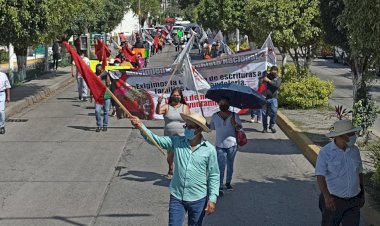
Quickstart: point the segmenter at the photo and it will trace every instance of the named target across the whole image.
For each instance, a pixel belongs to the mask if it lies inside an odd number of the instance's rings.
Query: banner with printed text
[[[187,73],[180,71],[176,74],[170,82],[169,87],[163,96],[167,102],[171,92],[175,87],[179,87],[183,92],[184,97],[192,112],[201,113],[200,106],[202,105],[203,111],[206,117],[210,116],[214,113],[218,111],[218,104],[211,100],[205,98],[205,93],[199,93],[200,100],[198,100],[198,94],[191,88],[185,87],[185,77],[189,74],[194,76],[194,83],[205,80],[212,86],[224,83],[234,83],[248,86],[257,90],[260,79],[265,75],[266,69],[266,58],[265,56],[266,50],[256,50],[258,51],[245,52],[211,60],[203,61],[191,62],[194,71]],[[169,80],[175,65],[164,68],[159,68],[143,69],[137,72],[127,72],[128,75],[125,81],[126,86],[129,87],[130,92],[123,91],[118,97],[131,112],[133,114],[143,119],[161,119],[162,115],[155,115],[155,109],[157,100],[162,94]],[[124,95],[124,93],[134,93],[134,95]],[[240,109],[234,109],[237,113]],[[186,70],[185,66],[182,70]]]

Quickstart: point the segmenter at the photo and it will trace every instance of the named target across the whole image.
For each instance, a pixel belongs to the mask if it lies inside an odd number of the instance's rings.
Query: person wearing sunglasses
[[[148,134],[164,149],[171,150],[175,153],[174,157],[174,161],[176,169],[170,184],[169,221],[169,225],[176,226],[182,226],[187,212],[188,216],[188,225],[193,226],[201,226],[205,214],[210,215],[215,211],[219,188],[219,180],[220,176],[215,147],[203,137],[202,132],[210,132],[205,118],[197,113],[184,114],[180,113],[181,116],[185,122],[184,129],[184,136],[157,136],[143,125],[137,117],[130,117],[131,122],[135,127],[145,131]],[[150,141],[144,136],[145,140]]]

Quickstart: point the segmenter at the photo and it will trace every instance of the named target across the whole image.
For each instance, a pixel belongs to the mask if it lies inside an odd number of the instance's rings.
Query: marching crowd
[[[211,214],[215,211],[217,198],[223,196],[226,190],[233,191],[233,176],[234,162],[238,147],[238,141],[237,132],[242,130],[242,124],[239,115],[230,110],[230,99],[225,96],[218,101],[219,111],[213,114],[209,122],[201,115],[191,112],[183,96],[181,89],[175,88],[171,93],[166,104],[162,104],[163,98],[159,98],[156,107],[156,114],[163,115],[165,124],[164,129],[164,136],[158,136],[144,126],[138,117],[130,117],[131,122],[134,126],[150,136],[163,148],[167,150],[168,176],[171,180],[170,187],[169,216],[169,225],[182,226],[186,212],[188,216],[188,225],[201,225],[205,214]],[[353,126],[350,120],[340,120],[335,123],[327,136],[333,138],[331,142],[322,148],[318,157],[315,172],[321,192],[319,203],[319,207],[322,213],[322,226],[328,226],[358,226],[360,219],[360,209],[365,203],[363,180],[363,169],[359,149],[355,144],[357,133],[360,129]],[[251,122],[263,123],[263,134],[269,131],[275,133],[276,116],[278,108],[278,91],[282,82],[274,65],[263,81],[267,87],[263,93],[266,98],[265,108],[252,110]],[[105,91],[104,98],[104,104],[95,103],[96,132],[107,131],[109,112],[116,105],[111,100],[111,94]],[[0,72],[0,134],[5,134],[5,103],[10,101],[10,85],[6,75]],[[91,96],[83,77],[72,69],[72,76],[76,78],[78,87],[78,99],[82,101],[91,100]],[[218,57],[223,52],[220,43],[204,44],[204,58],[211,57]],[[111,77],[98,65],[96,69],[96,74],[108,88],[112,90]],[[214,145],[207,141],[202,134],[215,130],[216,141]],[[133,48],[146,48],[143,42],[138,36]],[[82,51],[81,56],[84,62],[89,65],[90,61]],[[173,42],[180,44],[182,37],[177,33],[178,40]],[[162,52],[163,40],[158,48],[156,52]],[[146,135],[143,135],[146,140],[150,142]],[[103,120],[101,114],[103,110]]]

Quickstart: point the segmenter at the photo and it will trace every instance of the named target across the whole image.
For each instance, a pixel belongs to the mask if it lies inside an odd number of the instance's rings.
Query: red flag
[[[95,47],[95,53],[99,61],[102,61],[102,69],[104,70],[107,65],[107,56],[108,58],[111,54],[111,50],[105,44],[103,41],[98,39],[96,42]]]
[[[153,43],[155,47],[156,51],[158,49],[159,39],[157,33],[154,38],[154,42]]]
[[[67,42],[63,42],[66,48],[71,55],[78,71],[81,74],[90,90],[97,104],[104,104],[104,94],[106,90],[106,87],[104,83],[95,74],[90,68],[83,60],[78,54]]]
[[[161,29],[161,33],[163,38],[166,40],[167,38],[168,33],[165,31],[167,30]]]
[[[133,54],[133,52],[129,49],[127,45],[125,45],[122,50],[123,52],[123,54],[127,61],[131,62],[132,63],[136,62],[137,60],[137,55]]]

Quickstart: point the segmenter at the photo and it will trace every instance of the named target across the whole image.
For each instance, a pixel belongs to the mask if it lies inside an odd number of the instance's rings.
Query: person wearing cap
[[[268,131],[268,117],[270,118],[269,127],[272,133],[276,133],[276,129],[274,127],[276,123],[277,114],[278,108],[278,91],[280,87],[281,83],[281,79],[277,76],[278,70],[277,66],[272,66],[269,75],[265,76],[263,80],[266,84],[266,89],[263,94],[266,98],[267,103],[262,112],[263,118],[262,116],[263,128],[263,133],[267,133]]]
[[[219,178],[220,176],[215,147],[202,136],[202,132],[210,132],[205,118],[197,113],[184,114],[180,113],[181,116],[185,122],[184,129],[184,136],[157,136],[143,125],[137,117],[131,117],[131,122],[136,128],[140,128],[152,137],[163,149],[172,150],[175,154],[174,162],[176,168],[170,184],[169,221],[169,225],[176,226],[182,226],[187,211],[188,217],[188,225],[196,226],[201,225],[205,214],[211,215],[215,210],[219,189]],[[145,136],[143,137],[149,142]]]
[[[359,149],[356,144],[356,133],[362,129],[354,126],[350,120],[340,120],[335,122],[330,132],[326,136],[334,139],[321,149],[317,158],[315,173],[321,193],[319,200],[319,207],[322,213],[322,226],[358,226],[360,221],[360,208],[364,206],[365,201],[363,179],[363,168]]]
[[[0,73],[0,134],[5,134],[5,109],[6,103],[9,103],[10,101],[10,90],[11,86],[7,76],[5,73],[1,72]]]

